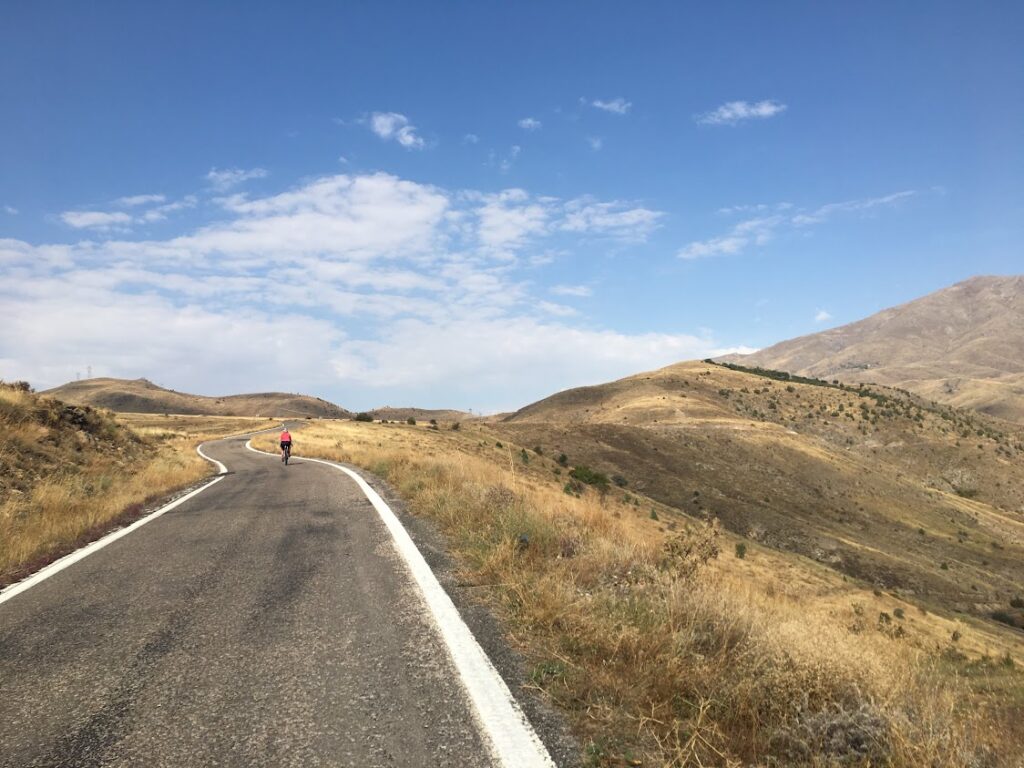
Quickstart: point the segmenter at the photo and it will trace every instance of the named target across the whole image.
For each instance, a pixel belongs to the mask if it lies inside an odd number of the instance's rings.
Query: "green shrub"
[[[411,416],[407,418],[406,423],[409,425],[416,425],[416,419]]]
[[[361,412],[356,414],[354,420],[358,422],[372,422],[373,420],[372,415],[366,412]]]
[[[743,542],[737,542],[735,546],[735,553],[736,557],[740,559],[744,559],[747,551],[747,545]]]
[[[561,453],[556,460],[558,464],[564,467],[567,467],[569,462],[567,455],[565,453]]]
[[[573,468],[570,472],[570,476],[579,481],[588,485],[594,486],[603,491],[608,489],[609,485],[609,478],[604,474],[591,469],[584,465],[580,465]]]

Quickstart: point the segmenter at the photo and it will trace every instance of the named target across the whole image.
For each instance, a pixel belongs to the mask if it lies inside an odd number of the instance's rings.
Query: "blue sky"
[[[1024,216],[1024,8],[1017,3],[412,3],[33,3],[8,3],[0,13],[0,246],[0,377],[51,386],[84,374],[150,378],[166,386],[209,394],[276,389],[315,393],[352,408],[409,404],[495,410],[516,407],[557,390],[732,349],[753,348],[854,320],[976,274],[1019,274]]]

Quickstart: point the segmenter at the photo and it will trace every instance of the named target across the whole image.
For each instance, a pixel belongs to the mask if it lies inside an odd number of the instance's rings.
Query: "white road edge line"
[[[395,547],[417,584],[429,612],[455,666],[475,712],[483,734],[491,749],[493,757],[505,768],[555,768],[555,763],[502,678],[463,620],[451,599],[444,590],[398,518],[382,498],[357,472],[333,462],[295,455],[298,460],[320,463],[344,472],[354,480],[373,506],[392,537]],[[249,450],[271,456],[277,455],[254,448],[250,440],[245,444]]]
[[[224,464],[206,455],[199,445],[196,450],[201,457],[217,465],[219,475],[209,482],[127,526],[117,530],[57,560],[21,581],[0,590],[0,604],[5,602],[56,574],[61,571],[166,513],[206,490],[224,478],[227,469]]]

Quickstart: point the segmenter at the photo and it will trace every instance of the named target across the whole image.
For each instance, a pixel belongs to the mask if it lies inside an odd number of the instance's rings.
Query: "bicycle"
[[[289,462],[291,450],[290,444],[288,445],[282,446],[282,462],[287,466]]]

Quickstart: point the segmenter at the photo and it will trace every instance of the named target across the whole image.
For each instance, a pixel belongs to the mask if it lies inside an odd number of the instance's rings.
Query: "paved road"
[[[205,452],[227,464],[232,472],[212,488],[0,606],[0,766],[491,766],[456,674],[374,509],[349,478],[327,467],[297,459],[290,466],[245,450],[243,440],[229,440],[208,445]]]

